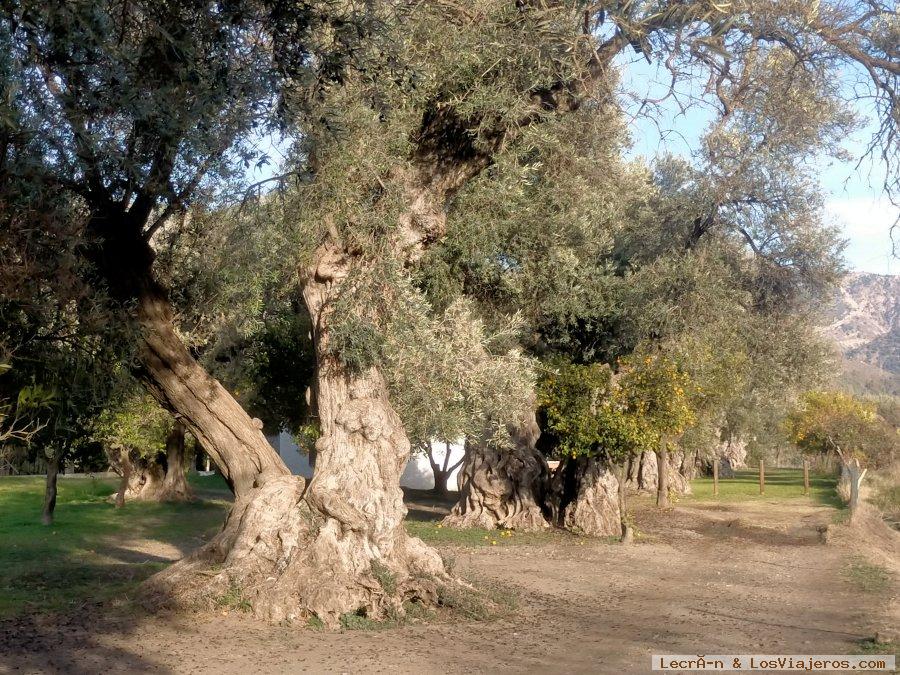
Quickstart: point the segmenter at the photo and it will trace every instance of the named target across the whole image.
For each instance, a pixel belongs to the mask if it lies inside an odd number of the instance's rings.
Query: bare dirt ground
[[[38,620],[18,619],[0,623],[0,672],[131,673],[515,673],[649,672],[651,654],[793,653],[852,654],[862,640],[898,624],[898,533],[874,525],[858,535],[832,525],[829,544],[822,544],[817,527],[831,524],[835,511],[795,500],[718,505],[689,502],[660,514],[642,500],[633,505],[640,538],[630,547],[568,537],[536,545],[468,547],[441,546],[442,552],[456,558],[456,571],[467,578],[514,591],[519,605],[506,616],[488,621],[451,620],[372,631],[321,632],[304,628],[263,625],[231,610],[214,615],[136,616],[123,611],[88,608],[81,614]],[[863,591],[847,570],[860,555],[895,569],[886,589]],[[410,506],[424,513],[436,508],[428,503]]]

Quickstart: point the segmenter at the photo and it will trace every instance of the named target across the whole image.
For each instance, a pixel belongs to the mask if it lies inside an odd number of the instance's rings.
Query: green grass
[[[732,502],[736,501],[810,498],[813,502],[838,508],[844,507],[835,490],[837,479],[834,475],[810,474],[810,494],[807,498],[803,493],[803,472],[799,469],[767,469],[765,477],[765,494],[760,495],[758,473],[755,468],[735,471],[735,477],[729,479],[719,478],[719,497],[713,496],[713,479],[709,477],[701,477],[692,481],[693,493],[683,498],[688,500]]]
[[[40,522],[44,477],[0,477],[0,616],[53,612],[123,596],[143,580],[167,564],[163,557],[129,549],[129,541],[147,539],[177,546],[183,553],[201,543],[200,537],[213,534],[222,523],[228,504],[224,499],[181,504],[130,503],[118,510],[106,499],[115,491],[116,479],[78,477],[60,477],[55,523],[44,527]]]
[[[428,544],[441,545],[452,545],[473,547],[482,546],[508,546],[566,542],[571,543],[618,541],[618,537],[598,538],[585,538],[564,531],[526,532],[519,532],[504,530],[489,530],[480,528],[460,529],[441,526],[438,521],[407,520],[405,524],[407,530],[411,535],[421,539]]]
[[[210,493],[210,495],[220,495],[224,497],[230,498],[231,494],[230,489],[222,476],[217,473],[207,476],[202,476],[196,473],[192,473],[187,475],[189,484],[202,496],[206,493]]]
[[[900,643],[892,641],[888,642],[879,642],[872,639],[867,639],[860,642],[858,647],[854,650],[856,654],[887,655],[893,655],[900,660]]]
[[[884,592],[889,590],[891,578],[889,571],[882,566],[870,563],[861,558],[854,558],[850,564],[846,571],[846,575],[853,584],[861,591],[875,594]]]

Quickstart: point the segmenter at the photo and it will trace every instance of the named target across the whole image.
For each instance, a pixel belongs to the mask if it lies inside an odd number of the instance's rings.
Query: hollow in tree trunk
[[[658,482],[657,480],[657,498],[656,505],[660,508],[668,507],[668,471],[669,467],[668,454],[668,444],[667,439],[663,438],[660,442],[659,450],[657,454]]]
[[[42,523],[45,525],[51,525],[54,520],[54,515],[57,498],[57,485],[60,462],[60,458],[58,453],[54,453],[49,459],[47,463],[47,468],[45,488],[45,493],[42,510]]]
[[[534,447],[540,433],[533,410],[517,425],[512,425],[508,428],[511,441],[510,447],[498,447],[487,438],[466,440],[465,455],[459,477],[459,499],[442,523],[454,527],[476,527],[490,529],[498,528],[534,531],[549,528],[547,502],[550,476],[546,458]]]

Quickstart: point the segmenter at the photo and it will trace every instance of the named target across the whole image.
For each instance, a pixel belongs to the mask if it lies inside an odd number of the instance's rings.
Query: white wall
[[[309,478],[314,474],[309,462],[309,456],[300,450],[289,433],[282,431],[279,435],[266,436],[271,445],[279,454],[292,473]],[[401,486],[416,489],[430,489],[434,487],[433,474],[427,457],[423,454],[416,453],[411,457],[401,477]],[[461,459],[464,451],[462,443],[456,443],[450,445],[450,459],[450,467]],[[446,452],[444,443],[434,442],[434,453],[436,462],[442,467]],[[448,483],[448,489],[452,491],[458,491],[457,480],[459,467],[450,476]]]

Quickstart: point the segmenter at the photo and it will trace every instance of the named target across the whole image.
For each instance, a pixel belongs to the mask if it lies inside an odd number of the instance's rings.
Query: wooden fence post
[[[810,491],[809,472],[809,463],[808,459],[804,459],[803,464],[804,491],[804,495],[808,496]]]
[[[761,495],[763,495],[765,491],[765,473],[764,460],[760,459],[759,462],[759,490]]]
[[[719,459],[714,457],[713,464],[713,484],[714,490],[713,492],[714,496],[718,496],[719,492]]]

